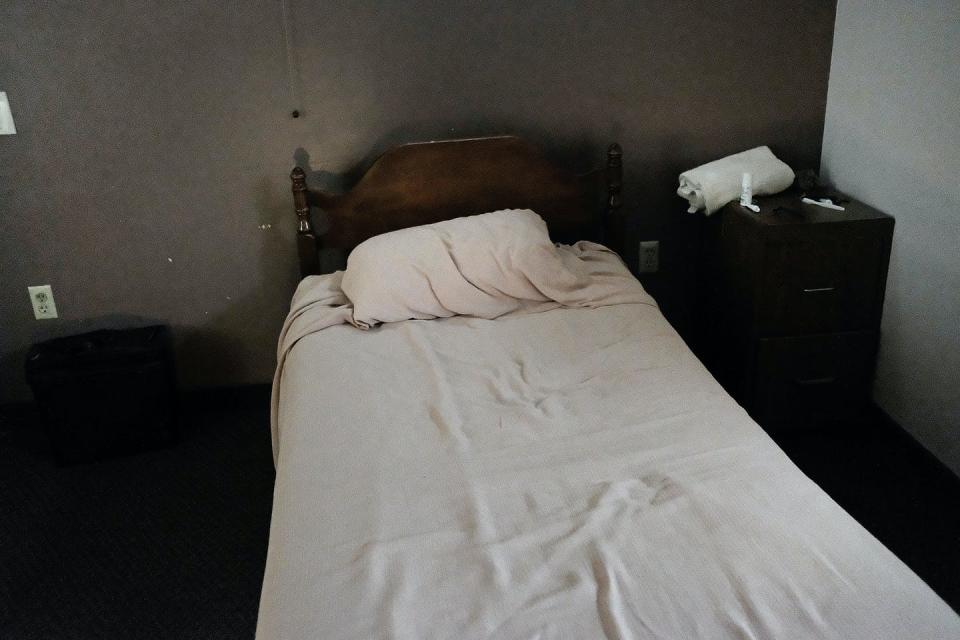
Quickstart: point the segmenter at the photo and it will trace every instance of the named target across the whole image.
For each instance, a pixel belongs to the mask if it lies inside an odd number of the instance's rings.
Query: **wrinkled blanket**
[[[501,297],[477,296],[471,301],[475,317],[495,317],[512,314],[538,313],[563,306],[593,308],[616,304],[640,303],[652,305],[656,304],[632,275],[617,254],[600,245],[583,241],[572,246],[558,245],[555,250],[561,262],[577,273],[580,283],[577,288],[549,289],[537,299],[521,299],[506,308]],[[308,277],[301,281],[292,299],[290,312],[281,330],[278,349],[278,364],[274,375],[271,412],[271,428],[275,463],[278,455],[278,393],[286,356],[299,339],[307,335],[338,324],[351,323],[361,329],[367,329],[372,325],[368,322],[355,320],[353,305],[341,289],[344,271],[328,275]],[[434,296],[445,294],[436,283],[422,293],[422,307],[431,304]],[[448,285],[449,289],[462,286],[458,281]]]
[[[771,639],[899,640],[960,638],[960,619],[922,581],[803,474],[711,377],[639,287],[624,281],[634,300],[584,309],[545,305],[490,320],[463,316],[387,323],[365,332],[349,324],[351,309],[335,275],[306,279],[298,291],[281,342],[273,411],[277,471],[269,547],[257,628],[259,640],[392,638],[402,640]]]

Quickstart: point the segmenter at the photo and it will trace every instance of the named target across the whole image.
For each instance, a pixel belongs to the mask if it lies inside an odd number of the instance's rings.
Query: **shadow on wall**
[[[536,145],[554,162],[578,172],[588,171],[603,165],[607,143],[618,142],[619,125],[612,125],[610,136],[598,146],[585,135],[576,140],[564,137],[561,132],[553,132],[534,127],[492,121],[472,124],[430,123],[415,124],[396,128],[371,143],[367,151],[358,161],[341,173],[334,173],[321,168],[315,168],[311,164],[315,161],[322,165],[324,159],[314,160],[306,149],[301,147],[296,149],[293,155],[294,164],[306,170],[309,188],[341,193],[355,185],[374,162],[386,151],[396,146],[409,143],[511,135],[520,137]]]
[[[157,324],[170,325],[174,342],[178,381],[181,388],[224,386],[268,381],[272,375],[276,342],[291,295],[298,281],[295,238],[296,224],[286,178],[281,175],[261,178],[247,198],[254,204],[250,218],[241,224],[255,226],[257,230],[250,241],[259,243],[255,250],[256,260],[245,270],[259,281],[259,286],[247,287],[242,295],[225,295],[208,313],[200,310],[191,322],[171,322],[170,317],[122,313],[112,313],[83,318],[64,317],[35,323],[25,344],[2,350],[0,357],[1,384],[7,401],[17,402],[33,400],[24,375],[26,357],[30,345],[47,340],[105,329],[125,329]],[[263,296],[263,287],[284,291],[283,296]],[[278,303],[267,306],[266,301],[277,297]]]
[[[261,280],[261,288],[252,288],[240,296],[226,296],[227,304],[210,313],[205,312],[201,325],[181,325],[173,327],[179,379],[185,388],[261,383],[270,379],[275,362],[275,346],[287,309],[287,304],[298,282],[295,236],[296,228],[291,195],[281,185],[290,183],[282,176],[261,178],[251,196],[255,213],[254,223],[260,231],[256,266],[248,270]],[[286,292],[277,306],[265,307],[265,296],[259,295],[262,287],[276,288]],[[278,260],[278,256],[286,256],[286,260]]]
[[[95,317],[76,320],[61,319],[40,321],[32,333],[31,344],[35,344],[49,340],[100,330],[112,330],[134,328],[166,323],[157,318],[128,314],[113,313]],[[7,352],[0,356],[0,371],[9,372],[17,372],[17,377],[3,382],[4,386],[16,387],[22,384],[23,390],[12,397],[28,401],[33,397],[26,384],[25,373],[26,359],[29,347],[24,347]]]

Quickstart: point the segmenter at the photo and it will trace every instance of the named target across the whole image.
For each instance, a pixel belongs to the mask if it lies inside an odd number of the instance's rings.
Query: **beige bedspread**
[[[349,325],[350,309],[338,288],[338,275],[304,280],[285,330],[275,392],[276,490],[257,634],[258,639],[556,639],[831,638],[855,640],[960,638],[960,618],[914,574],[798,470],[704,369],[649,299],[594,308],[557,308],[487,320],[463,317],[396,322],[366,332]]]

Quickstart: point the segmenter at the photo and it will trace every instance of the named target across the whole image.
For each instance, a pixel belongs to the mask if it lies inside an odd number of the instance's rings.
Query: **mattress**
[[[369,639],[806,638],[879,639],[960,638],[960,618],[907,567],[806,477],[713,379],[653,304],[620,304],[590,309],[562,308],[489,320],[463,317],[390,323],[368,332],[343,323],[305,332],[286,353],[276,391],[277,478],[257,634],[258,639]]]

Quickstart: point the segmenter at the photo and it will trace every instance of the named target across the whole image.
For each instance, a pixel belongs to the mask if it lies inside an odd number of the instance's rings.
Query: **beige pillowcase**
[[[492,319],[534,303],[555,300],[557,291],[574,291],[586,285],[590,277],[575,267],[551,242],[545,222],[531,210],[504,210],[405,229],[373,237],[358,245],[349,256],[341,287],[353,305],[353,323],[364,328],[380,323],[463,315]]]

